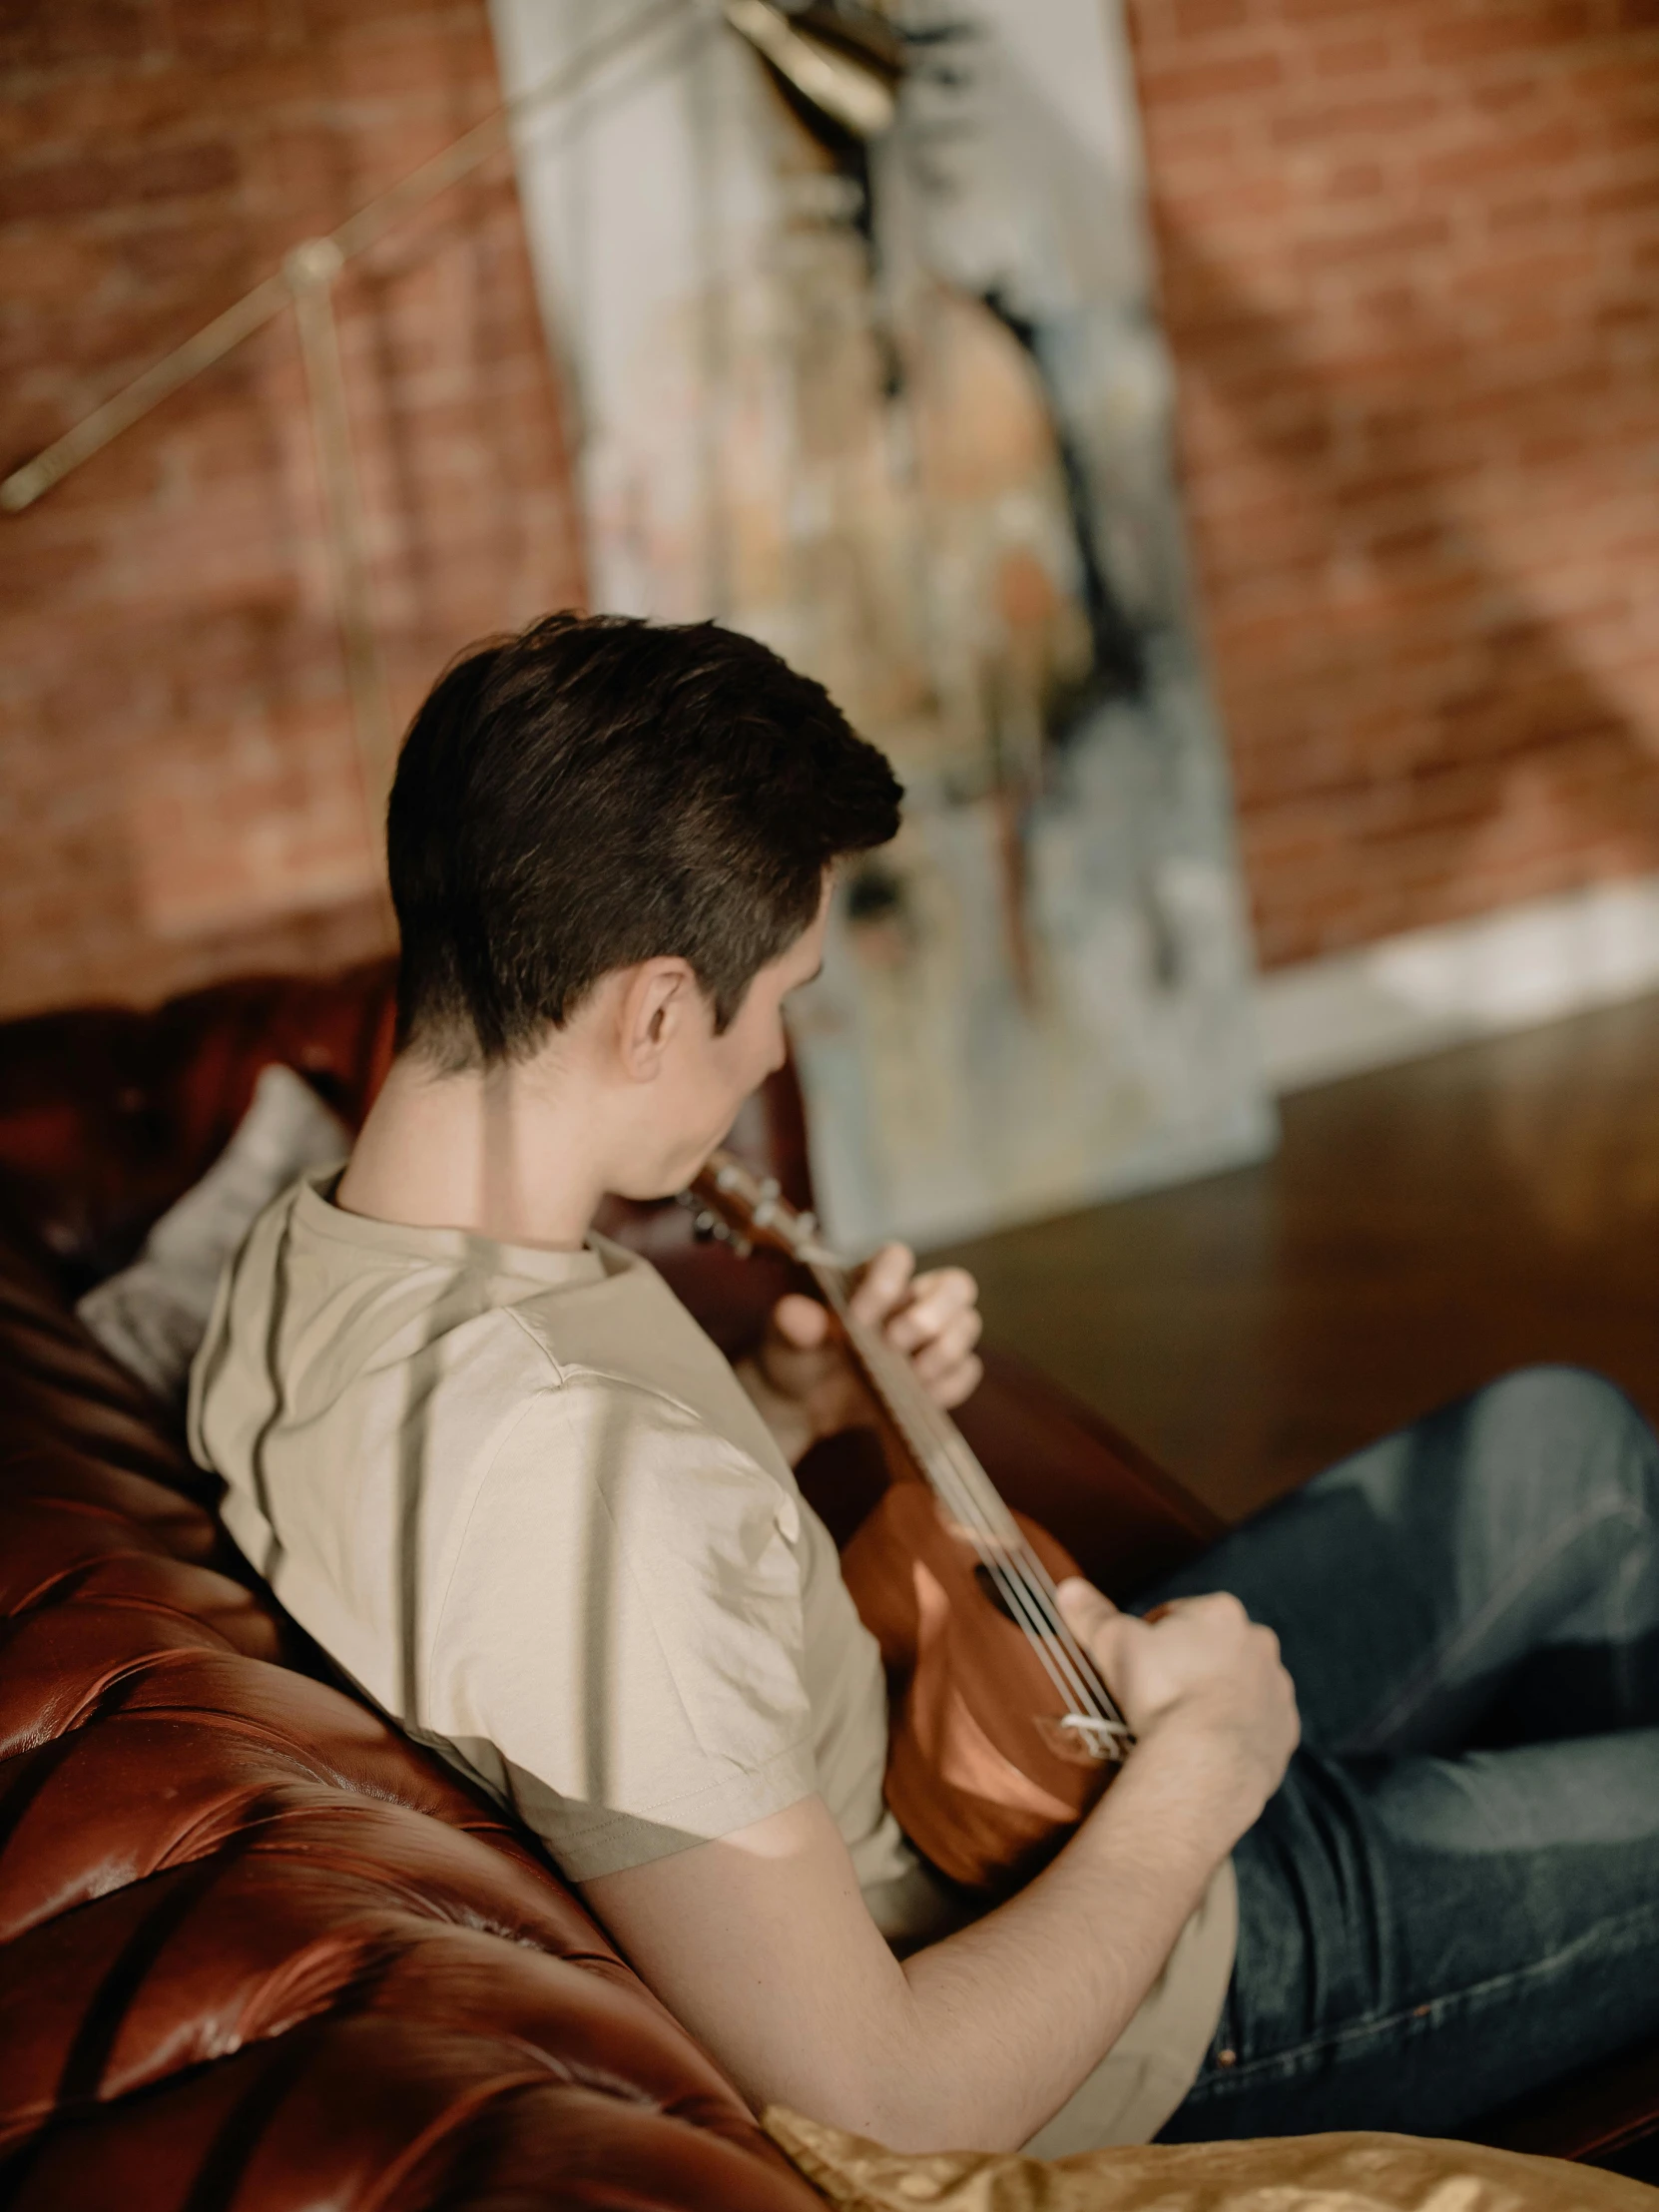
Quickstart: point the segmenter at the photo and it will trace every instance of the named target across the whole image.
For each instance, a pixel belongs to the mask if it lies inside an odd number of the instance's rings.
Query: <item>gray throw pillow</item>
[[[301,1078],[284,1065],[273,1064],[261,1071],[252,1102],[225,1152],[203,1178],[156,1222],[137,1261],[84,1296],[75,1311],[104,1349],[171,1406],[183,1405],[192,1361],[206,1333],[221,1273],[264,1208],[304,1171],[342,1160],[350,1149],[350,1133]]]

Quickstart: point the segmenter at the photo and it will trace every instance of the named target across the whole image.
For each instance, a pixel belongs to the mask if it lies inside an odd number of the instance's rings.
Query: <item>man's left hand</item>
[[[740,1378],[793,1464],[818,1439],[875,1419],[875,1405],[828,1309],[808,1297],[790,1294],[778,1303],[759,1351],[739,1366]],[[889,1345],[906,1356],[917,1379],[934,1402],[947,1409],[964,1402],[978,1383],[983,1369],[974,1349],[982,1330],[975,1280],[961,1268],[944,1268],[917,1275],[913,1254],[903,1245],[888,1244],[862,1268],[850,1305],[858,1321],[881,1327]]]

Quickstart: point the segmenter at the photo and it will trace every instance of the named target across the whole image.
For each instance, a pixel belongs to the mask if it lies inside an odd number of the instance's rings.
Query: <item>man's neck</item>
[[[572,1088],[553,1083],[535,1062],[443,1077],[405,1054],[394,1062],[367,1118],[334,1198],[347,1211],[408,1226],[457,1228],[502,1242],[563,1250],[580,1248],[606,1186],[603,1169],[590,1150],[594,1117]]]

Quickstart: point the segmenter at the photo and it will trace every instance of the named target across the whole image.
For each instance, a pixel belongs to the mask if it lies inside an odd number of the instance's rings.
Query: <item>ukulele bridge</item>
[[[1133,1743],[1132,1733],[1122,1724],[1103,1717],[1070,1712],[1057,1719],[1046,1716],[1037,1717],[1036,1726],[1047,1747],[1060,1758],[1077,1765],[1121,1764]]]

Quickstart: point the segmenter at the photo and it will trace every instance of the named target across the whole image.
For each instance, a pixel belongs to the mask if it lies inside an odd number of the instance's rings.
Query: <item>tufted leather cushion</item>
[[[816,2201],[769,2145],[726,2080],[640,1983],[572,1896],[503,1816],[341,1688],[296,1670],[319,1662],[226,1546],[196,1473],[136,1391],[68,1317],[49,1269],[11,1245],[0,1252],[0,2201],[15,2207],[286,2207],[357,2202],[372,2182],[377,2207],[610,2205],[804,2208]]]
[[[803,2210],[815,2203],[717,2069],[645,1989],[525,1835],[346,1691],[248,1573],[213,1517],[213,1491],[142,1391],[96,1349],[66,1309],[66,1294],[126,1259],[161,1210],[206,1170],[234,1127],[268,1058],[298,1065],[348,1118],[358,1118],[388,1055],[389,974],[377,967],[322,984],[263,980],[196,994],[147,1017],[109,1009],[38,1018],[0,1036],[0,2202],[16,2207],[289,2207],[373,2200],[377,2207],[639,2205]],[[691,1246],[677,1209],[623,1227],[668,1248],[705,1287],[740,1265]]]

